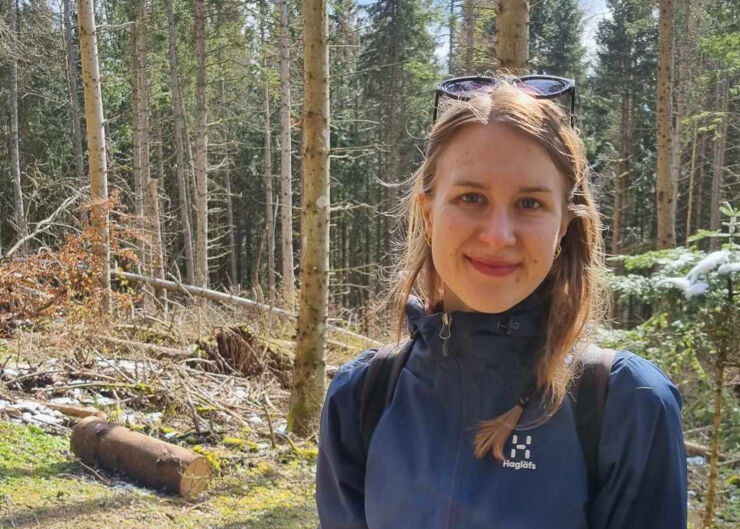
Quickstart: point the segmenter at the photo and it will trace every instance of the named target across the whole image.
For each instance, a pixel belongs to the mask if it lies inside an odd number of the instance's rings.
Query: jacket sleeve
[[[633,354],[624,352],[617,355],[609,379],[609,391],[605,408],[599,452],[598,474],[599,490],[591,506],[589,527],[593,529],[685,529],[687,525],[687,470],[681,418],[682,400],[677,388],[654,364]]]
[[[367,529],[364,500],[365,461],[359,417],[361,391],[368,364],[375,351],[368,350],[351,362],[342,366],[337,372],[329,387],[321,414],[318,457],[316,475],[316,499],[320,524],[319,529]]]

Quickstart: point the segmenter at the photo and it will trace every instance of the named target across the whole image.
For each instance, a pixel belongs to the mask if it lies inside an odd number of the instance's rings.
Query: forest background
[[[162,324],[172,337],[164,346],[181,347],[197,343],[200,353],[210,354],[203,338],[249,321],[251,338],[281,344],[292,365],[294,326],[261,311],[259,317],[198,301],[116,275],[117,270],[241,296],[292,312],[299,308],[299,277],[307,239],[301,235],[304,192],[304,41],[301,3],[218,0],[99,0],[95,5],[107,183],[112,198],[104,206],[111,219],[114,327]],[[713,464],[696,466],[691,500],[697,525],[729,527],[740,518],[736,454],[740,449],[740,357],[732,274],[705,270],[706,289],[699,292],[690,270],[709,255],[718,264],[739,262],[736,228],[740,203],[740,2],[736,0],[579,2],[575,0],[529,1],[525,70],[576,79],[576,119],[586,144],[595,192],[602,216],[614,292],[613,321],[600,334],[604,344],[632,350],[653,360],[678,383],[684,397],[684,423]],[[445,77],[496,72],[501,64],[498,3],[493,0],[328,1],[331,214],[328,261],[328,322],[337,329],[322,360],[334,366],[358,353],[363,339],[339,340],[339,329],[384,341],[389,319],[374,311],[393,272],[394,242],[404,237],[394,215],[406,180],[419,165],[431,121],[434,87]],[[88,360],[89,343],[78,338],[89,335],[98,313],[84,300],[101,294],[70,270],[91,266],[95,239],[87,222],[91,189],[77,5],[69,0],[2,0],[0,39],[0,286],[1,367],[13,358],[17,368],[54,357]],[[311,436],[270,432],[270,448],[261,445],[257,430],[238,436],[226,426],[202,436],[198,418],[193,416],[195,434],[177,440],[208,448],[224,479],[213,498],[235,497],[231,510],[208,502],[218,523],[246,509],[256,524],[268,523],[265,512],[297,527],[312,524]],[[33,519],[46,504],[43,494],[18,511],[18,485],[38,462],[20,458],[22,468],[0,490],[6,501],[0,524]],[[237,440],[256,442],[251,459],[276,463],[249,480],[249,490],[228,488],[246,454],[231,465],[228,453],[247,451]],[[0,430],[9,439],[34,439],[65,462],[47,474],[80,473],[48,431]],[[116,343],[97,344],[109,358],[152,353],[132,344],[151,343],[151,336],[120,332]],[[276,393],[265,411],[268,421],[288,416],[290,382],[278,390],[261,378]],[[289,495],[285,476],[302,480],[300,501]],[[83,524],[91,512],[71,508],[70,523]],[[271,491],[249,506],[238,503],[260,488]],[[51,297],[22,291],[24,276]],[[186,525],[188,517],[177,504],[167,514]],[[7,400],[18,386],[6,373]],[[46,263],[54,257],[61,265],[51,276]],[[67,335],[64,348],[48,339]],[[315,425],[317,409],[307,406],[310,421]],[[161,424],[145,430],[164,437]],[[165,409],[151,397],[150,409]],[[686,275],[686,284],[667,278]]]

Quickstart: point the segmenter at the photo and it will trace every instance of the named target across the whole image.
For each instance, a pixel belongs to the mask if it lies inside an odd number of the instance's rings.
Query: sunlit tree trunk
[[[465,53],[465,74],[470,75],[474,74],[473,67],[474,69],[473,60],[475,41],[475,9],[474,0],[465,0],[464,10],[466,46]]]
[[[697,146],[698,124],[695,120],[693,131],[689,178],[688,189],[686,225],[686,239],[685,244],[688,248],[689,242],[688,240],[692,233],[693,223],[693,210],[696,162],[697,154]]]
[[[674,31],[674,42],[678,43],[677,57],[678,67],[678,75],[676,85],[676,96],[673,117],[672,152],[670,172],[675,196],[672,215],[674,226],[678,224],[677,213],[678,207],[679,184],[681,169],[681,162],[684,145],[683,136],[683,118],[685,111],[686,89],[688,77],[689,46],[691,30],[691,0],[679,0],[682,17],[682,28],[677,35]],[[693,173],[688,178],[693,183]],[[688,195],[693,194],[690,186]]]
[[[613,214],[612,244],[611,251],[613,255],[618,255],[621,251],[623,244],[626,221],[628,186],[630,177],[631,157],[631,97],[629,92],[624,92],[621,97],[620,141],[619,156],[616,166]]]
[[[656,168],[657,216],[657,249],[667,249],[675,246],[675,195],[671,171],[672,151],[673,146],[671,121],[672,117],[673,63],[673,0],[660,0],[659,7],[659,45],[657,95],[657,157]]]
[[[144,236],[144,258],[145,268],[150,276],[164,279],[164,268],[160,222],[158,180],[151,177],[148,88],[148,46],[147,39],[148,35],[147,8],[146,0],[137,0],[135,22],[132,33],[132,72],[134,116],[135,159],[139,165],[134,167],[137,173],[136,183],[141,187],[143,213],[140,217]],[[164,291],[160,288],[155,294],[160,300],[164,298]]]
[[[196,233],[196,257],[195,276],[196,286],[208,287],[208,195],[207,162],[208,135],[207,126],[207,105],[206,88],[207,84],[206,67],[206,52],[205,48],[206,18],[204,0],[194,0],[194,8],[195,43],[197,60],[196,97],[196,122],[197,132],[196,155],[196,177],[195,204],[197,222]]]
[[[19,52],[18,45],[19,41],[16,22],[17,14],[16,0],[9,0],[9,10],[8,24],[13,36],[13,45],[10,53],[9,76],[9,99],[10,121],[10,152],[11,172],[14,207],[14,220],[16,232],[19,239],[26,237],[28,233],[23,198],[20,165],[18,109],[18,79],[17,56]]]
[[[265,199],[266,203],[265,209],[267,247],[267,261],[266,265],[268,280],[268,298],[271,304],[275,298],[275,232],[273,207],[272,158],[270,123],[270,101],[269,80],[267,74],[267,61],[263,53],[262,75],[263,87],[263,119],[264,141]],[[265,40],[265,28],[267,15],[263,10],[260,30],[263,43]]]
[[[191,221],[191,207],[187,191],[187,187],[185,179],[185,156],[182,107],[177,65],[176,42],[176,35],[174,15],[173,0],[166,0],[167,7],[169,50],[170,85],[171,89],[176,161],[176,167],[179,209],[185,259],[186,279],[187,284],[194,284],[194,262]]]
[[[720,230],[720,209],[722,178],[725,168],[725,155],[727,131],[728,114],[728,82],[727,78],[723,77],[717,81],[717,104],[720,117],[720,121],[714,144],[714,168],[711,187],[710,216],[710,230]],[[713,251],[719,248],[720,240],[717,238],[710,238],[710,247]]]
[[[64,35],[66,58],[66,73],[69,95],[70,117],[72,128],[73,151],[74,155],[76,174],[81,185],[84,181],[84,164],[79,100],[78,97],[78,88],[77,69],[75,63],[75,59],[74,42],[72,34],[72,18],[70,10],[70,0],[63,0],[63,13]]]
[[[329,165],[330,136],[329,131],[329,60],[327,0],[303,0],[304,69],[303,150],[304,184],[302,224],[302,248],[300,304],[297,326],[297,342],[288,423],[289,430],[302,437],[315,431],[325,388],[325,357],[329,259],[329,214],[330,210]]]
[[[449,40],[448,45],[449,49],[448,56],[448,74],[453,75],[455,70],[454,51],[456,23],[457,24],[455,13],[455,0],[450,0],[449,9],[448,25],[449,27]]]
[[[497,7],[497,40],[496,47],[499,69],[509,71],[515,74],[525,73],[528,67],[529,51],[529,34],[528,30],[529,16],[529,2],[525,0],[498,0]]]
[[[108,312],[110,307],[110,274],[109,261],[110,255],[107,207],[105,203],[108,199],[107,186],[107,170],[104,122],[99,69],[96,30],[94,15],[93,0],[78,0],[79,37],[84,91],[88,153],[88,163],[90,175],[92,208],[91,219],[97,238],[94,242],[93,247],[99,269],[98,273],[103,292],[101,303],[101,312]]]
[[[282,267],[283,283],[282,287],[283,302],[288,310],[293,310],[295,305],[295,282],[293,258],[292,197],[292,174],[291,153],[292,149],[291,130],[291,119],[290,46],[288,0],[280,0],[281,40],[281,68],[280,72],[281,82],[281,231],[282,253]]]

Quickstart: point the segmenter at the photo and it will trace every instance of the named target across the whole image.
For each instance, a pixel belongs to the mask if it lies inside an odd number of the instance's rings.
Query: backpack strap
[[[362,433],[364,453],[367,454],[371,437],[385,408],[389,404],[400,373],[408,357],[414,341],[410,340],[397,347],[392,344],[384,346],[378,350],[371,360],[362,387],[360,406],[360,424]]]
[[[604,409],[608,391],[608,379],[616,351],[611,349],[603,349],[590,344],[581,361],[582,371],[574,380],[575,408],[574,412],[577,430],[586,465],[590,501],[594,498],[598,488],[598,455]]]

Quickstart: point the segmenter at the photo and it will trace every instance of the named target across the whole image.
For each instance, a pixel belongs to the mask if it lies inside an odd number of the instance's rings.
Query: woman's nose
[[[480,228],[479,239],[487,244],[498,247],[504,247],[513,245],[516,241],[516,237],[514,231],[514,221],[506,211],[493,211],[485,217]]]

